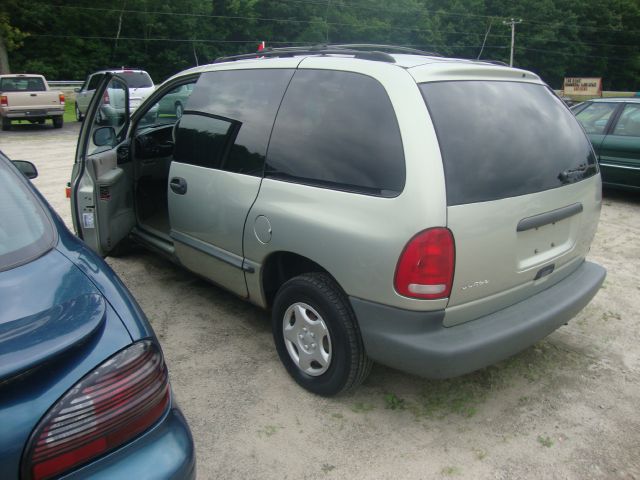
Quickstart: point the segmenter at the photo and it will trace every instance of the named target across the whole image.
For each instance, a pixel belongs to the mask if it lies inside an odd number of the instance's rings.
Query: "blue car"
[[[37,480],[55,478],[128,479],[195,479],[195,457],[192,437],[184,417],[173,401],[162,351],[147,319],[127,289],[105,262],[68,231],[61,220],[26,178],[38,175],[30,162],[17,162],[15,167],[0,151],[0,478],[7,479]]]

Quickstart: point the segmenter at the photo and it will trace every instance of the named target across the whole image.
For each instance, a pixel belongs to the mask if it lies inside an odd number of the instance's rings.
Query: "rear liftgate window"
[[[496,200],[556,188],[597,174],[596,160],[589,142],[573,115],[545,86],[525,83],[490,81],[452,81],[421,84],[420,88],[435,126],[443,159],[446,182],[448,205],[455,205]]]

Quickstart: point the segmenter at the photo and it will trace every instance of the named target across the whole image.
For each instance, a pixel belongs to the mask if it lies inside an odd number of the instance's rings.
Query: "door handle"
[[[177,194],[182,195],[186,194],[187,190],[187,183],[185,179],[180,177],[173,177],[170,182],[170,186],[171,190]]]

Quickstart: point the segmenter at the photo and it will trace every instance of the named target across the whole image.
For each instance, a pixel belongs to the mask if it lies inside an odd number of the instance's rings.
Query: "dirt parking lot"
[[[445,381],[428,381],[376,365],[366,383],[354,393],[330,400],[314,396],[297,387],[281,366],[272,343],[268,314],[144,250],[109,262],[138,299],[162,342],[175,395],[190,423],[197,448],[199,479],[421,479],[444,478],[502,479],[640,479],[640,194],[605,191],[601,220],[590,258],[609,269],[605,285],[590,305],[569,324],[535,346],[506,361],[464,377]],[[0,134],[0,149],[14,159],[33,160],[41,174],[35,184],[70,226],[70,211],[63,189],[70,176],[79,124],[68,124],[62,129],[25,125]]]

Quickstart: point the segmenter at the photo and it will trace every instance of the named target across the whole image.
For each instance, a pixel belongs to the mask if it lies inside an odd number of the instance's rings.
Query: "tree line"
[[[126,66],[144,68],[158,82],[185,68],[211,62],[219,56],[255,51],[260,40],[269,46],[302,45],[325,43],[376,43],[408,46],[444,55],[464,58],[509,61],[511,28],[503,23],[511,19],[522,20],[516,27],[514,65],[536,72],[554,88],[561,88],[564,76],[602,77],[606,90],[640,90],[640,2],[632,0],[519,0],[394,0],[244,0],[113,0],[106,2],[91,0],[4,0],[0,6],[0,69],[15,72],[43,73],[47,78],[61,80],[84,79],[88,73],[102,68]]]

